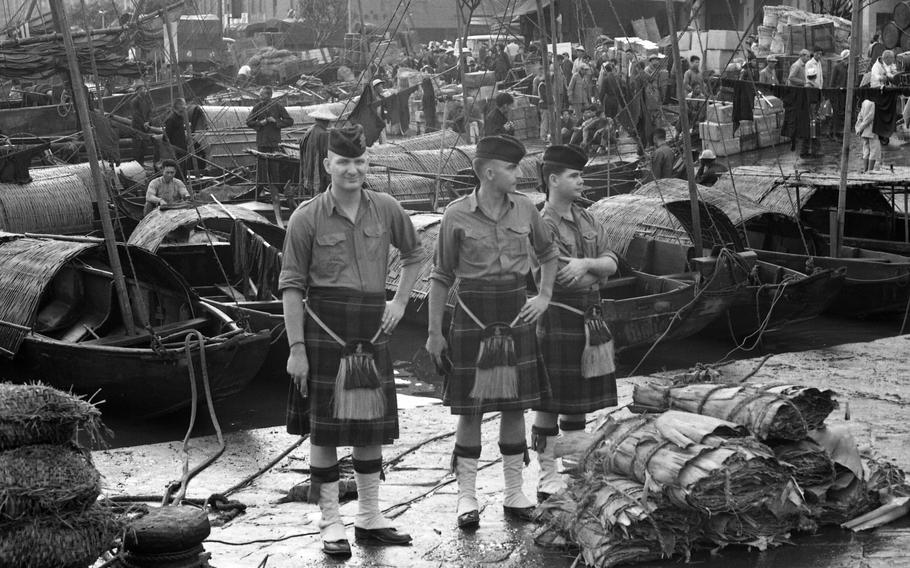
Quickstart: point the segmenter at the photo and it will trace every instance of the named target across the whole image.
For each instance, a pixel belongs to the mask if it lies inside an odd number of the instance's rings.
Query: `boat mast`
[[[542,0],[536,0],[538,26],[540,31],[542,66],[546,86],[549,93],[553,93],[558,90],[555,83],[555,77],[551,82],[550,75],[550,63],[548,59],[547,47],[550,42],[550,37],[546,32],[546,25],[544,19],[544,10]],[[559,130],[558,123],[559,112],[555,101],[555,97],[551,94],[552,104],[548,104],[547,112],[549,115],[551,140],[555,140],[554,131]],[[552,1],[550,5],[551,11],[555,9]],[[552,61],[555,66],[556,64],[555,56]],[[553,143],[560,144],[559,139]],[[550,35],[554,35],[552,29]],[[538,95],[538,93],[532,93],[532,95]]]
[[[698,192],[695,180],[695,174],[692,162],[692,148],[688,115],[688,109],[683,78],[683,72],[680,62],[680,54],[675,19],[673,0],[666,0],[666,7],[669,31],[672,43],[673,63],[676,79],[676,90],[679,103],[679,122],[680,130],[679,135],[683,142],[685,152],[683,162],[685,167],[688,182],[693,230],[693,243],[698,256],[703,255],[703,248],[700,217]],[[647,146],[647,141],[642,141],[643,146]]]
[[[561,86],[565,84],[565,79],[562,75],[562,69],[558,62],[558,55],[557,44],[558,40],[557,33],[556,6],[556,0],[551,0],[550,5],[550,38],[552,42],[552,62],[554,66],[553,84],[550,87],[555,109],[558,117],[561,113],[562,106],[561,93],[562,89]],[[557,121],[551,125],[551,139],[553,144],[557,145],[562,144],[562,138],[561,129]]]
[[[843,137],[840,162],[840,178],[835,226],[830,229],[830,256],[839,257],[844,236],[845,214],[847,191],[847,182],[850,142],[852,138],[852,117],[854,106],[854,96],[856,80],[857,60],[861,48],[860,41],[860,0],[853,0],[852,4],[851,25],[851,46],[848,67],[847,88],[844,115]]]
[[[188,103],[186,103],[184,84],[177,58],[177,53],[175,43],[175,39],[169,18],[169,13],[165,10],[160,10],[160,16],[165,28],[168,38],[171,75],[176,82],[178,97],[184,100],[186,104],[181,114],[184,122],[184,134],[186,141],[186,150],[187,160],[183,172],[189,184],[189,178],[188,171],[196,162],[194,147],[195,143],[192,134],[191,126],[188,115]]]
[[[127,335],[132,335],[136,333],[130,302],[118,251],[109,209],[109,198],[106,184],[99,166],[99,160],[89,108],[82,77],[79,67],[74,43],[62,0],[49,0],[53,19],[62,36],[67,57],[69,75],[78,117],[82,128],[96,200],[103,231],[105,244],[114,279],[116,293]]]

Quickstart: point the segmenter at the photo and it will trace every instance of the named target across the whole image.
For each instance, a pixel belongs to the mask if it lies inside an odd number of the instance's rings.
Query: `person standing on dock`
[[[146,84],[142,81],[138,81],[135,87],[136,89],[134,97],[131,103],[131,126],[133,130],[133,159],[141,165],[144,165],[146,150],[150,137],[153,103],[148,91]]]
[[[329,125],[339,118],[326,108],[318,108],[309,115],[315,120],[315,124],[309,129],[301,140],[299,149],[300,157],[300,185],[305,196],[315,196],[329,188],[330,178],[324,166],[325,160],[328,155]]]
[[[328,189],[297,209],[290,218],[279,280],[290,352],[286,371],[291,376],[286,429],[293,435],[310,434],[311,495],[317,497],[321,513],[319,528],[324,552],[332,557],[352,554],[339,509],[339,483],[338,446],[352,446],[354,474],[358,493],[358,512],[354,521],[356,539],[384,545],[405,545],[411,541],[410,535],[398,532],[381,512],[378,493],[382,467],[382,445],[392,443],[399,435],[395,386],[388,337],[400,321],[419,273],[423,249],[408,215],[392,196],[361,188],[369,166],[362,126],[330,130],[328,156],[324,163],[332,181]],[[401,252],[402,273],[394,299],[386,301],[385,288],[390,244]]]
[[[293,124],[293,120],[283,105],[272,99],[272,87],[265,86],[259,91],[260,100],[253,106],[245,124],[256,131],[256,151],[267,153],[284,153],[281,144],[281,129],[289,127]],[[266,186],[271,194],[273,207],[279,227],[282,223],[280,213],[280,194],[281,190],[279,164],[277,160],[259,157],[257,161],[257,187]]]
[[[539,503],[566,486],[557,471],[554,453],[556,438],[562,432],[564,437],[572,437],[585,431],[585,413],[617,405],[617,392],[612,338],[601,316],[599,286],[617,270],[617,257],[608,247],[604,228],[586,210],[575,204],[575,200],[583,196],[584,184],[582,173],[588,157],[580,146],[550,146],[544,151],[541,167],[542,189],[548,198],[541,215],[559,250],[559,266],[550,307],[539,319],[537,329],[544,364],[551,384],[552,396],[534,406],[536,414],[532,432],[532,447],[537,454],[540,470],[537,493]]]
[[[505,484],[503,506],[505,515],[523,521],[533,521],[534,504],[522,493],[523,471],[527,458],[524,411],[541,403],[549,394],[548,382],[538,363],[538,350],[534,324],[547,308],[552,294],[558,253],[551,235],[530,199],[516,192],[517,168],[526,151],[521,141],[507,135],[481,138],[472,165],[480,184],[472,193],[449,204],[443,216],[438,236],[431,280],[427,350],[444,376],[444,403],[458,419],[452,463],[458,486],[457,527],[472,530],[479,525],[479,506],[476,496],[476,477],[481,448],[481,425],[484,413],[501,411],[499,442]],[[442,325],[447,298],[457,278],[459,283],[456,305],[447,339],[443,334]],[[532,266],[532,252],[542,267],[538,294],[528,299],[526,281]]]
[[[666,130],[662,128],[656,128],[653,136],[653,140],[655,147],[651,157],[651,171],[655,180],[671,178],[674,177],[673,167],[675,160],[675,155],[672,148],[667,144],[666,135]]]
[[[855,133],[861,138],[863,166],[862,173],[875,170],[876,163],[881,160],[882,145],[877,134],[873,132],[873,125],[876,106],[872,96],[868,96],[863,101],[855,125]]]

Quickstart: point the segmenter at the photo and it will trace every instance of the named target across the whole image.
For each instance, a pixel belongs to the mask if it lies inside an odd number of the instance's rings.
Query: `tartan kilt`
[[[311,318],[307,317],[304,324],[304,331],[309,368],[308,385],[308,397],[304,399],[291,379],[286,417],[288,433],[296,435],[310,434],[310,444],[321,446],[365,446],[391,444],[399,435],[396,393],[388,336],[382,335],[375,343],[375,360],[386,401],[385,415],[377,420],[341,420],[334,418],[333,408],[335,381],[343,348],[333,339]],[[345,341],[370,340],[379,328],[385,305],[385,293],[363,293],[358,291],[309,289],[307,301],[327,326]]]
[[[518,379],[518,398],[514,400],[494,399],[479,401],[469,396],[474,385],[476,364],[481,338],[481,330],[457,303],[448,334],[449,353],[452,363],[452,371],[444,377],[443,404],[450,407],[451,413],[456,415],[467,414],[473,415],[496,411],[525,410],[533,407],[549,395],[549,386],[538,351],[534,324],[518,324],[512,328],[512,336],[516,347]],[[475,280],[460,280],[458,296],[485,326],[499,322],[512,323],[527,299],[525,278],[521,277],[506,281],[494,282]]]
[[[538,321],[537,334],[544,363],[550,382],[552,396],[533,408],[539,411],[563,414],[582,414],[617,405],[618,401],[615,373],[586,379],[581,376],[582,353],[586,344],[584,325],[584,317],[552,304]],[[595,291],[586,293],[554,293],[553,302],[559,302],[583,311],[600,300],[599,293]]]

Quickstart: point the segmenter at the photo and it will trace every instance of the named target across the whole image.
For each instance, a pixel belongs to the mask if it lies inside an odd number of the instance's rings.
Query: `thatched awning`
[[[172,232],[183,227],[194,226],[201,221],[218,220],[232,221],[234,219],[243,221],[250,225],[271,225],[265,217],[245,208],[229,205],[206,204],[202,205],[170,209],[156,209],[145,216],[133,232],[127,244],[136,246],[151,252],[156,252],[163,240]]]
[[[626,256],[633,240],[637,237],[685,246],[693,246],[693,225],[688,194],[682,199],[658,198],[629,194],[623,194],[599,200],[588,209],[605,228],[611,248],[622,256]],[[716,206],[700,201],[699,206],[701,220],[703,245],[708,248],[718,245],[732,244],[736,250],[742,250],[742,239],[728,217]]]
[[[47,287],[64,264],[81,253],[99,245],[92,243],[25,238],[18,235],[0,234],[0,318],[0,350],[4,356],[12,357],[18,350],[23,340],[33,326],[42,295]],[[19,329],[9,324],[28,328]]]
[[[463,140],[460,134],[450,129],[446,129],[430,133],[391,141],[385,144],[375,144],[369,148],[370,155],[377,155],[395,153],[404,151],[425,150],[439,150],[440,147],[447,148],[463,144]]]
[[[434,256],[442,215],[437,213],[413,213],[410,218],[421,241],[423,252],[418,279],[410,295],[412,301],[420,303],[424,302],[428,296],[430,288],[430,276],[434,263]],[[395,248],[390,246],[388,269],[386,284],[386,290],[390,292],[396,291],[399,283],[401,273],[400,252]]]
[[[93,229],[93,196],[89,188],[85,186],[76,175],[67,175],[58,173],[55,177],[34,181],[23,185],[8,183],[0,183],[0,230],[14,232],[23,232],[65,234],[85,234]]]

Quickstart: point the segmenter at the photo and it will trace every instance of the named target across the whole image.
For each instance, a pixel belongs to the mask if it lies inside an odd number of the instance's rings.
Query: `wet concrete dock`
[[[321,551],[317,527],[318,507],[300,502],[277,503],[293,486],[307,479],[307,446],[306,442],[250,486],[230,496],[248,506],[244,514],[213,531],[204,548],[213,554],[211,564],[219,568],[259,566],[268,555],[267,567],[330,566],[392,566],[425,567],[460,566],[571,567],[575,556],[567,552],[545,550],[533,544],[533,527],[504,520],[501,510],[501,472],[497,444],[498,420],[485,422],[478,490],[482,503],[481,528],[474,534],[463,534],[455,528],[455,485],[447,470],[453,444],[454,420],[446,408],[436,404],[401,410],[401,437],[396,444],[385,449],[385,461],[393,461],[382,489],[382,506],[415,538],[412,547],[374,548],[353,543],[353,557],[345,562],[326,559]],[[842,405],[829,419],[829,423],[843,423],[848,402],[851,418],[847,424],[861,448],[910,470],[910,364],[905,355],[910,347],[910,335],[772,356],[749,381],[756,382],[789,382],[835,389]],[[904,520],[867,534],[855,534],[831,528],[815,535],[795,535],[794,545],[762,552],[730,548],[713,554],[698,554],[692,559],[706,568],[736,566],[836,568],[910,566],[910,523]],[[181,444],[177,441],[94,452],[95,463],[104,476],[105,495],[160,495],[169,481],[179,478],[182,465]],[[228,434],[226,454],[189,484],[188,497],[202,499],[224,490],[260,468],[296,440],[280,427],[243,430]],[[211,436],[191,440],[191,467],[215,451],[218,442]],[[741,379],[755,369],[761,358],[737,361],[721,368],[725,376]],[[620,405],[629,402],[633,385],[647,376],[619,380]],[[525,475],[527,495],[533,495],[537,469],[533,459]],[[351,522],[356,511],[356,502],[342,505],[342,514]],[[679,565],[679,558],[644,566]],[[403,400],[410,407],[416,399]]]

